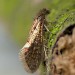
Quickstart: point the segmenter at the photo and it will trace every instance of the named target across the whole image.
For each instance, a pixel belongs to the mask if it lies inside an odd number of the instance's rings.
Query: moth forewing
[[[28,38],[27,42],[21,50],[20,53],[20,58],[24,65],[26,71],[29,72],[33,73],[34,72],[37,70],[41,62],[42,61],[43,61],[44,54],[43,49],[43,30],[45,18],[45,15],[48,14],[47,11],[50,12],[48,10],[44,9],[43,10],[42,9],[40,14],[39,15],[41,16],[37,16],[37,18],[35,18],[33,25],[31,29],[29,38]],[[42,15],[40,15],[41,13],[42,13]]]
[[[36,29],[30,37],[29,40],[22,49],[20,56],[21,56],[21,60],[23,61],[25,69],[29,72],[33,72],[38,68],[42,58],[42,50],[43,52],[42,47],[43,43],[42,45],[42,39],[41,41],[42,37],[41,34],[39,33],[41,33],[39,29],[40,29],[38,25],[36,28]],[[38,29],[37,30],[37,28],[38,28]]]

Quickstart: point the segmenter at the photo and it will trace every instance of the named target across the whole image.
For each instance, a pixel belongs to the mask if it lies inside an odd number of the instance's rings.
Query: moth
[[[50,14],[49,13],[49,10],[48,10],[44,8],[45,9],[40,10],[40,11],[35,18],[33,23],[32,26],[31,31],[30,29],[29,37],[26,43],[23,47],[20,52],[20,56],[19,54],[21,61],[22,61],[26,71],[31,73],[35,72],[38,68],[41,62],[42,60],[43,62],[44,57],[43,42],[44,28],[45,22],[46,24],[46,18],[45,20],[46,15]]]

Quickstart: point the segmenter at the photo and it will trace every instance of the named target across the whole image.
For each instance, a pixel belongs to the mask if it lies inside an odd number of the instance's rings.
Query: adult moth
[[[30,31],[29,37],[26,43],[22,49],[21,48],[20,54],[20,58],[24,65],[26,71],[31,73],[35,72],[38,68],[41,62],[42,61],[43,61],[44,56],[43,43],[43,38],[44,32],[43,28],[44,30],[44,26],[46,23],[46,19],[45,18],[48,13],[49,15],[49,10],[48,10],[44,8],[45,9],[40,10],[40,12],[39,12],[34,20],[32,27]]]

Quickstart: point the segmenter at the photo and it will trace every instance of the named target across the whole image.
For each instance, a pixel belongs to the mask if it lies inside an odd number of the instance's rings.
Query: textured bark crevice
[[[52,50],[53,50],[52,59],[53,57],[51,65],[52,67],[52,75],[75,75],[75,24],[74,24],[70,26],[63,31],[58,37],[54,46]]]

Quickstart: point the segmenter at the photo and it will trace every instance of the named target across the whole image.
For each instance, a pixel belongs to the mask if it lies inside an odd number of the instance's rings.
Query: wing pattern
[[[27,42],[21,50],[20,53],[20,58],[24,65],[26,71],[29,72],[33,73],[34,72],[37,70],[41,62],[42,60],[43,62],[44,57],[43,44],[43,32],[44,34],[43,29],[45,21],[45,15],[49,14],[49,10],[45,9],[42,9],[37,15],[35,19],[34,20],[31,30],[29,35],[30,35],[27,41]]]

